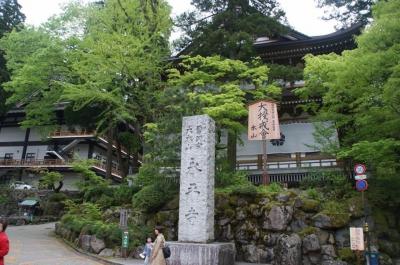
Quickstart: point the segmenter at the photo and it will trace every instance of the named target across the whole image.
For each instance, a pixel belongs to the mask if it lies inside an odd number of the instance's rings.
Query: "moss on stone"
[[[234,195],[231,195],[229,199],[229,204],[233,206],[237,206],[238,202],[238,196]]]
[[[301,207],[299,208],[306,212],[318,212],[320,208],[320,202],[316,200],[312,199],[307,199],[303,198],[302,201],[303,202]]]
[[[233,209],[229,208],[228,208],[224,210],[224,216],[227,218],[233,218],[235,215],[235,211]]]
[[[329,213],[328,216],[330,217],[331,221],[332,227],[336,228],[340,228],[346,226],[350,221],[350,215],[347,213]]]
[[[338,250],[338,255],[340,259],[340,260],[348,262],[348,263],[353,264],[356,260],[356,256],[354,252],[349,248],[343,248]]]
[[[318,232],[318,229],[315,227],[309,226],[302,229],[302,230],[298,232],[298,235],[302,238],[303,238],[308,235],[314,234]]]
[[[355,197],[353,197],[348,199],[346,203],[351,216],[356,218],[361,217],[364,215],[364,208],[361,197],[359,196]]]
[[[275,206],[283,206],[283,204],[279,202],[275,201],[270,201],[270,202],[261,207],[262,212],[268,212]]]

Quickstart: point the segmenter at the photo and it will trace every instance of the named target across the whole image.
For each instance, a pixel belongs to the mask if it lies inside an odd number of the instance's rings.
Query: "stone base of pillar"
[[[171,256],[169,259],[169,265],[231,265],[235,264],[235,256],[236,252],[234,243],[218,243],[218,242],[206,244],[196,243],[170,242],[167,242],[167,244],[171,250]]]

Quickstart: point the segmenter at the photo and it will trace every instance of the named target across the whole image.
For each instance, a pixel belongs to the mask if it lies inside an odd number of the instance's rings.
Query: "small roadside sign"
[[[356,164],[354,167],[354,171],[356,175],[361,175],[365,174],[366,170],[366,169],[365,165],[361,164]]]
[[[363,180],[367,179],[367,175],[363,174],[364,175],[355,175],[355,180]]]
[[[351,250],[355,250],[362,251],[364,250],[364,239],[363,228],[355,227],[350,227],[350,246]]]
[[[124,248],[128,248],[129,242],[129,234],[126,230],[124,233],[123,231],[122,243],[122,247]]]
[[[356,183],[356,187],[357,191],[361,191],[360,192],[364,191],[368,189],[368,184],[366,180],[357,180]]]

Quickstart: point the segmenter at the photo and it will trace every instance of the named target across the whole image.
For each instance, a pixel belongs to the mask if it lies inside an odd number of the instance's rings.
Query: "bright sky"
[[[285,12],[290,25],[298,31],[310,36],[322,35],[334,32],[334,24],[333,20],[328,22],[321,19],[323,15],[323,11],[315,7],[315,0],[279,0]],[[27,16],[26,22],[29,24],[38,25],[47,20],[50,16],[60,12],[60,5],[68,2],[71,0],[19,0],[18,2],[21,4],[23,13]],[[173,14],[174,16],[183,12],[191,8],[190,0],[167,0],[173,8]],[[178,33],[175,33],[174,39]]]

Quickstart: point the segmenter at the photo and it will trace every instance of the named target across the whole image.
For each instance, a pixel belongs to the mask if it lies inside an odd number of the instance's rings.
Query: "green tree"
[[[382,184],[388,190],[381,196],[386,196],[387,201],[400,203],[396,191],[400,186],[398,175],[400,171],[400,112],[400,93],[398,88],[400,84],[400,52],[399,48],[400,38],[400,24],[393,17],[400,17],[400,2],[395,0],[381,1],[373,8],[374,20],[371,27],[367,28],[363,34],[357,38],[358,48],[354,50],[345,52],[341,55],[332,54],[319,56],[307,56],[305,72],[306,87],[297,91],[303,97],[322,97],[324,103],[318,112],[318,120],[334,122],[339,134],[340,144],[339,157],[367,163],[368,168],[378,182],[374,187],[378,188]]]
[[[368,23],[372,16],[372,6],[380,0],[316,0],[318,7],[327,9],[324,12],[328,15],[323,18],[329,20],[335,20],[339,22],[338,26],[343,27],[348,27],[354,24],[359,22],[364,24]]]
[[[257,0],[226,0],[220,1],[198,0],[193,0],[192,3],[195,7],[197,11],[191,12],[187,12],[178,17],[175,24],[185,33],[175,44],[176,48],[185,54],[207,56],[218,55],[227,58],[236,60],[251,61],[256,55],[253,45],[257,37],[266,36],[273,38],[289,29],[281,23],[284,19],[284,13],[276,0],[261,1]],[[231,170],[235,170],[236,156],[237,136],[233,131],[228,131],[228,140],[227,157],[230,162]]]
[[[39,186],[41,188],[49,188],[54,191],[54,192],[59,193],[64,184],[64,177],[61,173],[53,171],[49,171],[51,172],[43,172],[43,174],[41,178],[40,177]]]
[[[10,32],[15,28],[19,26],[24,22],[25,18],[24,14],[21,11],[21,7],[16,0],[5,0],[0,2],[0,38],[2,38],[6,33]],[[5,101],[8,95],[7,94],[3,87],[3,83],[9,81],[9,73],[6,66],[6,61],[4,57],[4,52],[0,47],[0,117],[4,114],[7,109],[6,106]]]
[[[107,176],[111,178],[112,154],[112,142],[116,140],[118,146],[120,141],[117,125],[129,123],[135,125],[135,138],[141,140],[142,126],[147,119],[154,103],[154,95],[160,86],[163,61],[168,57],[168,39],[170,32],[171,24],[169,16],[170,8],[165,1],[144,1],[110,0],[102,7],[97,6],[90,11],[88,16],[85,35],[82,42],[78,44],[72,67],[77,76],[77,80],[63,83],[64,90],[63,99],[69,101],[75,112],[87,107],[100,106],[101,111],[98,115],[97,132],[107,134],[108,142]]]
[[[73,79],[73,75],[70,69],[70,62],[67,60],[69,51],[66,48],[64,41],[59,38],[52,36],[43,29],[26,28],[20,31],[13,31],[1,40],[0,44],[6,55],[7,62],[7,66],[12,76],[12,80],[4,84],[4,88],[10,95],[7,101],[8,105],[19,104],[25,106],[26,118],[21,125],[25,127],[33,127],[38,126],[42,127],[51,126],[56,125],[54,108],[54,104],[58,102],[63,92],[63,88],[60,84],[61,81]]]
[[[279,20],[284,18],[284,13],[276,0],[258,1],[260,0],[224,0],[220,1],[200,0],[194,0],[190,3],[195,7],[197,11],[187,12],[176,18],[176,25],[185,33],[179,40],[175,42],[176,49],[179,51],[185,50],[184,53],[189,54],[206,56],[217,55],[232,59],[238,59],[246,61],[255,55],[253,44],[256,38],[263,36],[273,37],[278,33],[282,32],[286,29],[279,22]]]
[[[267,83],[269,69],[259,61],[247,63],[237,60],[224,59],[220,56],[208,57],[197,56],[185,59],[179,64],[180,70],[174,69],[169,70],[168,81],[168,86],[160,97],[160,110],[156,119],[159,123],[153,124],[148,124],[147,139],[156,152],[153,159],[160,161],[165,158],[167,163],[163,166],[173,166],[177,161],[179,154],[181,121],[183,116],[203,114],[207,114],[216,121],[217,130],[220,143],[222,131],[226,131],[238,135],[245,128],[243,124],[247,114],[246,101],[268,97],[276,99],[280,97],[281,89],[273,85]],[[221,143],[217,146],[221,148]]]

